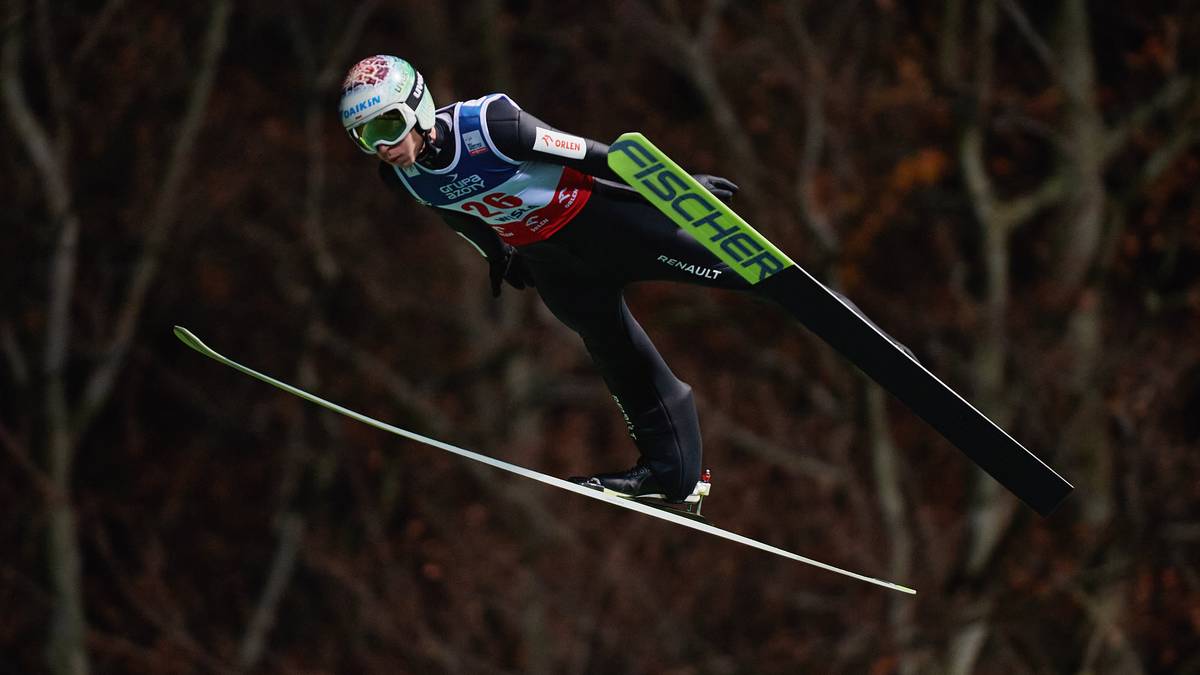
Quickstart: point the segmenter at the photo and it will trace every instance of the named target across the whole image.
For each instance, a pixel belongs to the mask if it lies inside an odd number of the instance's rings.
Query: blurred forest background
[[[252,3],[7,0],[0,59],[3,260],[0,284],[0,673],[904,673],[1200,673],[1200,50],[1200,9],[1195,2],[975,0],[464,2]],[[705,512],[719,525],[822,560],[919,588],[916,598],[898,595],[527,482],[337,417],[208,361],[175,341],[170,327],[181,323],[226,354],[367,414],[558,476],[626,467],[635,457],[619,416],[576,336],[555,322],[530,290],[490,299],[484,263],[429,212],[389,193],[341,129],[335,109],[342,75],[353,62],[372,53],[397,53],[425,72],[439,104],[501,90],[550,124],[603,141],[639,129],[690,170],[728,176],[743,187],[734,206],[808,270],[845,292],[943,378],[1073,481],[1078,489],[1048,520],[1019,504],[941,438],[779,310],[736,294],[654,283],[629,289],[630,304],[677,373],[697,391],[715,489]]]

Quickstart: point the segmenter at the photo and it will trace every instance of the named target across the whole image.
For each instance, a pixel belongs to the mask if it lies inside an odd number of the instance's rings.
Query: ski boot
[[[711,471],[706,469],[702,472],[701,479],[690,494],[680,500],[669,500],[649,467],[640,462],[636,466],[626,471],[601,474],[584,477],[570,477],[568,481],[614,496],[639,502],[702,522],[708,522],[701,514],[702,501],[711,493]]]

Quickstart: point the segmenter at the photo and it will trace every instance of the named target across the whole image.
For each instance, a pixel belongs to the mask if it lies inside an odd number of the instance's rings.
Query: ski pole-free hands
[[[704,187],[720,200],[726,203],[730,203],[734,194],[738,191],[739,187],[734,183],[726,178],[704,174],[693,174],[693,177]]]
[[[533,278],[516,248],[507,244],[503,244],[503,254],[489,259],[490,268],[489,273],[493,299],[500,296],[503,281],[507,281],[513,287],[520,290],[535,286]]]

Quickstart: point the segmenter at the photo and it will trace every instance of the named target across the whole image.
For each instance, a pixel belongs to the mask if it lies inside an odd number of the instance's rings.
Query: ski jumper
[[[691,387],[674,375],[625,304],[623,288],[636,281],[674,281],[735,290],[749,290],[749,284],[616,177],[607,166],[608,145],[561,132],[524,111],[505,94],[494,94],[437,110],[435,148],[409,169],[380,162],[380,175],[390,187],[438,210],[444,221],[490,260],[503,260],[507,244],[515,247],[533,278],[541,298],[558,319],[578,333],[618,405],[639,452],[670,499],[689,495],[701,475],[702,441]]]

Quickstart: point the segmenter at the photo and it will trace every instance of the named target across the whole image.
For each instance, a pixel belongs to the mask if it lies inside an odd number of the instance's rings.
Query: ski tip
[[[186,343],[200,343],[200,340],[189,330],[176,324],[173,328],[174,333],[177,338]]]
[[[173,329],[175,336],[186,345],[203,354],[211,356],[215,352],[205,345],[197,336],[187,329],[176,324]]]

